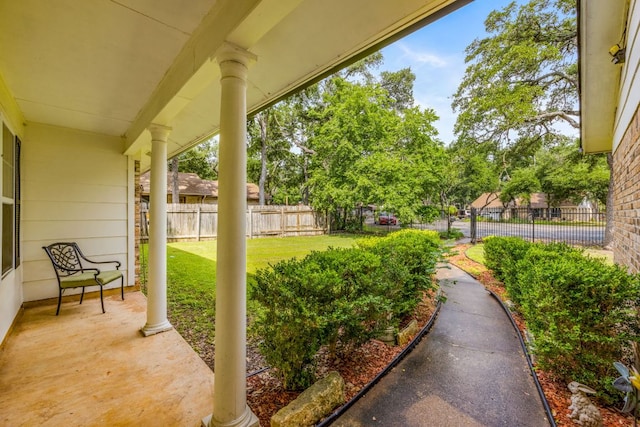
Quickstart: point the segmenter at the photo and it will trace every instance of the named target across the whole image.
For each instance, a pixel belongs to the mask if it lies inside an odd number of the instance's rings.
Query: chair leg
[[[103,315],[105,312],[103,297],[103,288],[104,287],[100,286],[100,296],[102,311]]]
[[[80,300],[79,304],[82,304],[84,295],[85,287],[82,287],[82,291]]]
[[[121,280],[121,295],[123,301],[124,299],[124,279],[122,275]]]
[[[57,308],[56,315],[57,317],[59,314],[61,304],[62,292],[62,288],[59,288],[59,296]]]

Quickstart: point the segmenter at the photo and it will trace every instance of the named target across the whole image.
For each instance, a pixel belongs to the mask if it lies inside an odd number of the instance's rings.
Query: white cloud
[[[409,62],[413,64],[424,64],[429,65],[433,67],[440,68],[445,67],[449,64],[439,55],[432,53],[424,51],[413,49],[405,43],[399,42],[398,41],[397,46],[402,53],[402,59]]]

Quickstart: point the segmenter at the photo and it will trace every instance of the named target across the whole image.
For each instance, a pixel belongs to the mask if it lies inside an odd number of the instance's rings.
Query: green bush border
[[[315,358],[321,347],[326,346],[335,354],[341,349],[362,343],[390,325],[397,326],[401,319],[414,311],[421,299],[424,292],[435,288],[432,277],[443,253],[437,232],[405,229],[385,236],[357,240],[357,247],[346,249],[331,249],[312,253],[300,260],[294,259],[280,262],[266,269],[259,270],[253,280],[251,298],[259,304],[258,315],[253,326],[254,330],[261,339],[260,350],[286,389],[304,389],[314,382]]]
[[[638,339],[637,316],[638,299],[640,294],[640,281],[638,275],[630,274],[617,265],[608,265],[603,260],[586,256],[583,251],[564,244],[554,243],[530,243],[518,238],[508,237],[492,237],[485,240],[484,248],[487,265],[504,284],[508,295],[523,316],[529,330],[535,339],[534,353],[539,367],[550,372],[563,382],[577,381],[597,388],[599,397],[609,404],[619,400],[619,395],[611,385],[616,375],[613,362],[623,359],[624,349],[628,347],[629,341]]]

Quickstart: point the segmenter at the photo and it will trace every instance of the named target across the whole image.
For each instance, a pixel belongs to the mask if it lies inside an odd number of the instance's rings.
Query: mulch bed
[[[405,347],[396,346],[390,347],[378,340],[372,339],[360,346],[346,351],[334,358],[325,350],[319,352],[317,362],[317,378],[321,378],[331,371],[338,371],[345,381],[345,395],[348,402],[354,397],[381,372],[387,367],[391,362]],[[279,380],[268,370],[248,378],[247,393],[247,403],[259,419],[262,426],[270,426],[270,418],[281,408],[287,405],[298,396],[300,392],[292,392],[284,390]],[[407,323],[415,318],[422,327],[427,324],[436,307],[436,300],[435,291],[424,296],[423,300],[412,317],[402,323]]]
[[[552,412],[555,421],[558,426],[577,426],[569,417],[570,412],[568,408],[571,403],[570,399],[571,394],[566,385],[553,377],[550,373],[537,369],[536,374]],[[504,301],[506,300],[506,292],[502,283],[492,276],[491,272],[482,265],[466,257],[465,252],[471,244],[455,246],[454,254],[448,258],[449,262],[472,275],[489,290],[495,293]],[[602,414],[604,425],[613,427],[626,426],[631,426],[633,422],[631,417],[627,417],[614,408],[606,407],[594,402]],[[517,313],[511,312],[513,318],[524,338],[525,323],[521,316]]]

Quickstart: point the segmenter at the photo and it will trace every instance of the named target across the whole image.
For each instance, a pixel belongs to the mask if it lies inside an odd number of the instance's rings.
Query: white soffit
[[[451,9],[469,2],[440,0],[422,1],[407,0],[394,2],[383,0],[326,0],[322,2],[312,1],[291,1],[275,13],[271,13],[269,19],[277,20],[270,29],[263,26],[256,31],[255,26],[246,24],[264,11],[259,7],[255,8],[244,22],[229,35],[228,40],[246,48],[259,58],[249,69],[247,102],[249,112],[254,112],[360,55],[375,46],[379,47],[387,40],[410,27],[427,19],[449,5]],[[182,147],[169,155],[174,155],[218,132],[219,90],[217,65],[211,63],[203,66],[209,70],[205,73],[197,72],[201,92],[194,91],[187,97],[178,96],[183,102],[188,100],[188,104],[173,117],[164,116],[163,120],[173,128],[170,139],[174,147]],[[149,158],[143,158],[142,169],[147,170]],[[211,82],[206,85],[201,84],[208,78]],[[261,2],[262,6],[270,2]]]
[[[223,41],[232,42],[256,55],[258,59],[249,72],[247,101],[249,111],[254,112],[400,36],[470,1],[461,0],[190,0],[186,3],[173,0],[0,0],[0,75],[23,114],[26,122],[36,122],[125,137],[126,154],[138,156],[146,150],[147,128],[151,122],[172,126],[169,156],[175,155],[218,131],[219,71],[213,56]],[[148,167],[148,157],[141,155],[143,171]]]
[[[588,153],[609,152],[612,148],[615,115],[619,97],[619,89],[621,70],[622,65],[613,64],[608,50],[620,41],[624,30],[627,0],[612,0],[604,1],[582,0],[579,8],[580,30],[579,38],[580,52],[580,90],[581,124],[581,141],[584,152]]]
[[[194,30],[215,1],[211,0],[189,0],[189,7],[173,0],[93,0],[89,1],[67,0],[0,1],[0,71],[27,121],[39,122],[113,135],[124,134]]]

